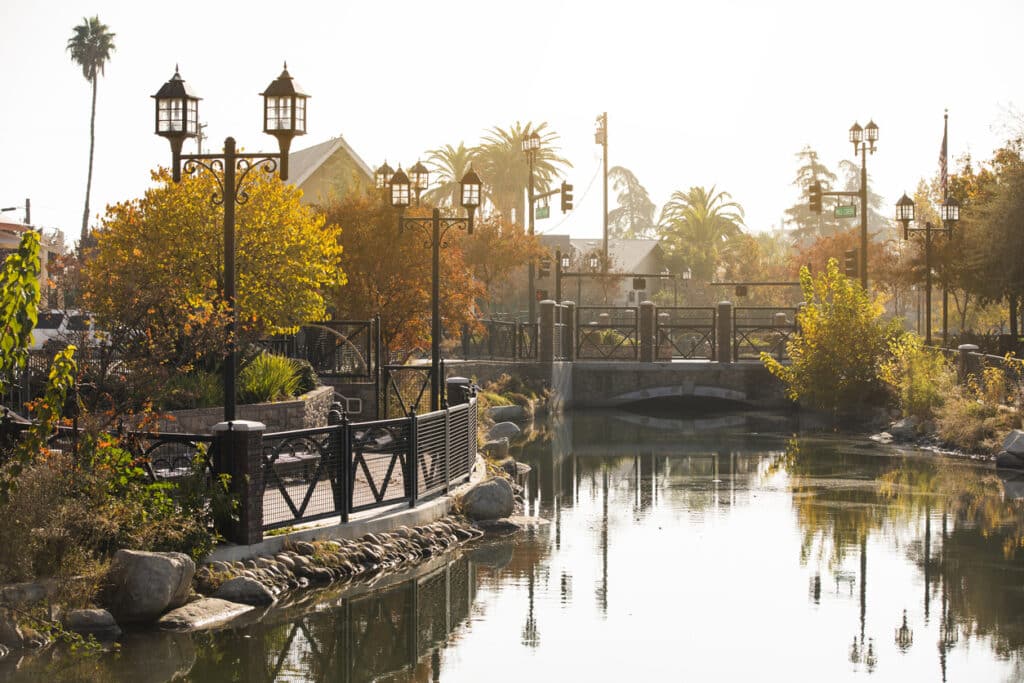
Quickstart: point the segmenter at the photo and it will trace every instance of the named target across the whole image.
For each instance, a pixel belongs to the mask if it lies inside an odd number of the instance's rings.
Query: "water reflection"
[[[192,636],[159,635],[134,650],[155,653],[153,668],[137,653],[101,661],[88,676],[45,675],[52,680],[149,680],[348,681],[553,679],[565,672],[590,680],[846,680],[870,676],[876,680],[1024,680],[1024,505],[1021,481],[1000,478],[990,467],[917,453],[902,453],[834,438],[790,438],[796,427],[787,416],[748,415],[701,421],[605,413],[555,418],[516,455],[532,466],[525,490],[526,511],[550,519],[550,528],[471,549],[451,562],[424,567],[417,577],[393,577],[373,586],[335,588],[308,594],[226,631]]]

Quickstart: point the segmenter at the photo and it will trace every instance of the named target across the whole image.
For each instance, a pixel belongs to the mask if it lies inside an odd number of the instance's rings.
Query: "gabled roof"
[[[355,162],[357,166],[365,175],[368,180],[373,180],[373,171],[355,152],[347,143],[341,135],[327,141],[302,150],[289,153],[289,181],[300,187],[318,169],[339,150],[344,150]]]
[[[615,269],[627,272],[636,272],[641,264],[649,257],[656,252],[660,252],[662,248],[658,240],[642,239],[625,239],[609,238],[608,243],[609,256]],[[595,252],[600,252],[602,247],[602,239],[574,239],[570,240],[573,249],[578,253],[586,255]]]

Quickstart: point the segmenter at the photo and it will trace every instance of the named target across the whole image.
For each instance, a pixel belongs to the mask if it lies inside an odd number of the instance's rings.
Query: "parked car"
[[[76,309],[40,311],[36,327],[33,331],[30,350],[40,350],[55,345],[62,346],[73,343],[77,345],[101,345],[109,342],[105,333],[96,329],[95,321],[91,314]]]

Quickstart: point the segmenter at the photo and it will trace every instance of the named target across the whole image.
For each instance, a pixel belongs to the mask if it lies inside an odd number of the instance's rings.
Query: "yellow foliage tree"
[[[225,355],[227,304],[223,299],[223,207],[216,180],[208,172],[173,183],[166,169],[152,174],[158,185],[146,192],[144,197],[109,206],[83,268],[83,300],[116,342],[133,356],[186,370],[201,358],[216,362]],[[246,202],[236,207],[236,248],[238,343],[293,330],[302,324],[325,317],[325,293],[347,282],[341,266],[340,228],[326,224],[323,216],[300,204],[301,191],[267,174],[253,172],[245,182]]]

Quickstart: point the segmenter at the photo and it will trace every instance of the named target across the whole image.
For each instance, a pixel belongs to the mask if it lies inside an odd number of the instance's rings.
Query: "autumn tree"
[[[180,183],[173,183],[167,170],[152,174],[158,185],[137,199],[110,206],[95,237],[97,241],[82,269],[84,302],[127,355],[160,366],[186,370],[200,361],[210,370],[226,355],[225,323],[230,310],[223,296],[223,206],[210,201],[220,190],[210,173],[183,177]],[[325,295],[345,282],[337,227],[325,224],[323,216],[300,204],[301,191],[271,176],[253,172],[246,181],[247,201],[236,207],[236,253],[238,332],[239,347],[263,336],[287,332],[325,315]]]
[[[465,262],[485,290],[485,302],[489,309],[494,302],[505,300],[512,294],[515,287],[515,274],[528,264],[531,259],[538,259],[549,254],[535,236],[530,235],[520,227],[513,225],[501,215],[493,214],[476,222],[473,237],[462,240]]]
[[[391,354],[429,346],[431,319],[431,241],[428,233],[416,228],[399,229],[397,212],[383,202],[376,191],[352,193],[324,207],[327,222],[341,226],[340,242],[344,249],[348,285],[335,293],[329,302],[336,318],[367,319],[380,314],[382,339]],[[453,229],[447,233],[440,255],[440,308],[444,330],[449,335],[457,335],[463,324],[476,319],[476,302],[485,296],[485,289],[474,277],[465,257],[465,246],[477,238]],[[429,218],[429,210],[423,208],[406,211],[407,216]]]

